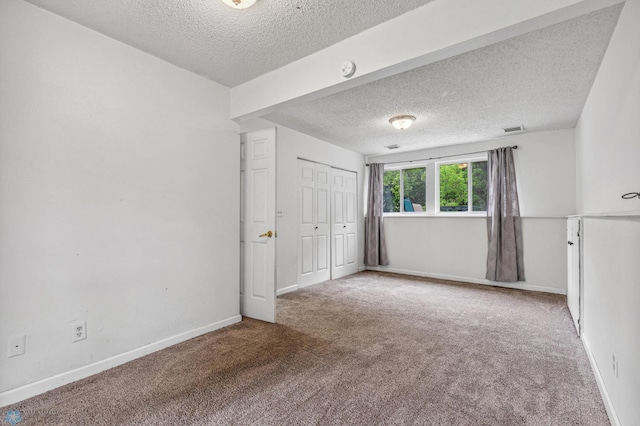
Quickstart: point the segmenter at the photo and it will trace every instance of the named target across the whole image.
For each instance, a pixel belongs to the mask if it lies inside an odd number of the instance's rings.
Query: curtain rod
[[[436,157],[432,157],[423,159],[413,160],[408,160],[389,162],[383,164],[388,164],[409,163],[426,161],[454,157],[483,153],[487,152],[489,150],[484,150],[482,151],[478,151],[467,153],[455,154]],[[517,144],[510,147],[513,149],[517,149],[518,148]],[[370,164],[366,162],[365,166],[369,166]]]

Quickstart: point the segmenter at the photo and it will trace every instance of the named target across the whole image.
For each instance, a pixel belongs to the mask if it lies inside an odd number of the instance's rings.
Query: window
[[[393,213],[404,212],[409,213],[422,212],[426,212],[426,167],[415,167],[413,168],[406,168],[386,170],[383,179],[383,189],[384,193],[383,202],[383,211],[387,213]]]
[[[440,212],[481,212],[486,211],[487,185],[487,160],[480,160],[478,161],[469,161],[444,164],[438,164],[439,174],[439,202],[438,204]]]
[[[476,214],[486,211],[487,195],[487,158],[485,154],[478,154],[471,157],[459,157],[445,161],[428,160],[401,164],[391,164],[386,166],[383,178],[383,213],[390,215],[453,215]]]

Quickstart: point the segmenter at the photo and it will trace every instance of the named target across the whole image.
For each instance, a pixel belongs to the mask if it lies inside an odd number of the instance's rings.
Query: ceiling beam
[[[240,122],[263,116],[280,108],[292,106],[365,84],[470,51],[616,4],[623,0],[502,0],[436,0],[428,4],[284,66],[231,89],[231,118]],[[340,75],[340,65],[348,59],[356,63],[356,72],[352,78],[346,79]]]

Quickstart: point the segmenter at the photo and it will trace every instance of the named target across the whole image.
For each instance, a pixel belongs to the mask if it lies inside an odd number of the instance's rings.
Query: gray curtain
[[[488,164],[487,173],[488,189],[487,212],[488,246],[487,269],[486,279],[494,281],[509,282],[524,281],[523,249],[521,223],[512,148],[506,147],[496,149],[488,152]]]
[[[384,164],[378,163],[369,164],[369,179],[368,192],[366,229],[365,254],[365,265],[369,266],[388,265],[388,260],[384,235],[383,222],[383,184]]]

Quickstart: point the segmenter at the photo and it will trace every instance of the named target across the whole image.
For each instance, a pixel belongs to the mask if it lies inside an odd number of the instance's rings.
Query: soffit
[[[540,131],[575,127],[621,11],[622,3],[467,53],[300,105],[282,109],[263,118],[363,154],[380,154],[399,151],[387,151],[384,146],[398,143],[403,151],[491,139],[505,135],[500,128],[521,125],[529,131]],[[402,132],[392,129],[387,120],[396,114],[409,114],[417,116],[414,126]]]

